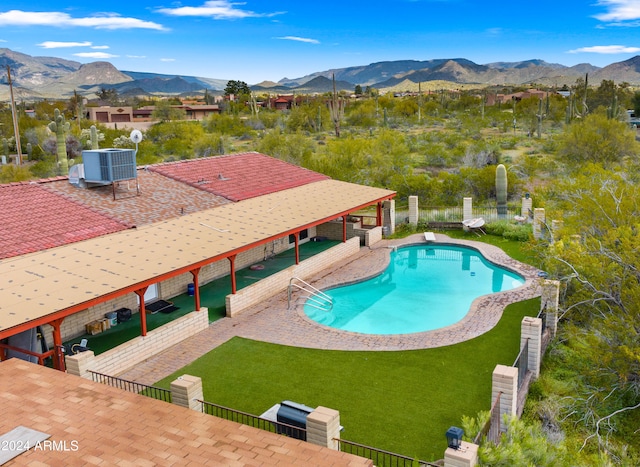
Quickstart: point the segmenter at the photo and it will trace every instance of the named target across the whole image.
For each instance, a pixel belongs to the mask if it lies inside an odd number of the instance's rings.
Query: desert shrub
[[[485,226],[485,231],[489,234],[499,236],[509,240],[524,242],[530,240],[532,233],[532,228],[531,224],[525,224],[515,223],[511,221],[503,220],[489,223]]]

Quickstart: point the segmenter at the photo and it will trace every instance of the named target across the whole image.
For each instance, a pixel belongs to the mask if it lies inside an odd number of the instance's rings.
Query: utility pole
[[[10,70],[10,66],[6,65],[8,81],[10,91],[11,105],[16,145],[18,160],[17,158],[18,164],[16,165],[22,165],[22,156],[20,138],[18,123],[18,116],[16,110],[14,97],[11,77]]]

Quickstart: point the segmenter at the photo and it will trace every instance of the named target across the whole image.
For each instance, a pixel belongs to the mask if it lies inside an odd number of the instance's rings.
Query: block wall
[[[292,277],[297,277],[304,280],[339,261],[358,252],[360,247],[360,238],[355,237],[328,250],[303,261],[298,265],[291,266],[256,283],[240,290],[235,294],[231,294],[226,297],[227,316],[232,317],[237,315],[247,308],[256,304],[276,294],[286,290]]]
[[[148,333],[147,336],[139,336],[115,348],[96,356],[93,363],[89,369],[101,373],[116,376],[141,362],[195,334],[209,327],[207,308],[201,308],[201,310],[192,312]]]

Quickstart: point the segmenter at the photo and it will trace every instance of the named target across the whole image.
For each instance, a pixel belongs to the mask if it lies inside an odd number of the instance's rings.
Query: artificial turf
[[[204,397],[207,401],[257,415],[284,400],[290,400],[314,407],[321,405],[339,410],[344,431],[341,438],[428,461],[442,459],[446,445],[445,433],[451,425],[460,426],[462,415],[475,416],[478,412],[489,410],[491,403],[491,375],[497,364],[512,365],[519,351],[520,325],[523,316],[536,316],[540,306],[539,298],[507,306],[498,325],[490,331],[474,339],[459,344],[433,349],[410,351],[367,352],[363,351],[334,351],[298,348],[234,338],[156,384],[161,387],[169,387],[170,382],[184,374],[199,376],[203,379]]]

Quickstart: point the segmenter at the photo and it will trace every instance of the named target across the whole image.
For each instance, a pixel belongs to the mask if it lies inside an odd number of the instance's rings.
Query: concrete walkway
[[[261,341],[285,345],[318,349],[388,351],[424,349],[445,346],[465,341],[487,332],[497,324],[505,307],[509,304],[539,296],[540,292],[538,270],[512,259],[498,248],[484,243],[453,239],[443,234],[436,234],[436,243],[470,246],[480,251],[489,261],[503,266],[522,275],[526,280],[524,285],[516,289],[481,297],[474,301],[468,314],[458,323],[438,330],[402,335],[368,335],[339,330],[320,325],[306,317],[300,304],[288,310],[287,291],[280,292],[271,298],[233,318],[224,318],[211,324],[209,328],[119,375],[122,378],[146,384],[152,384],[176,371],[235,336]],[[403,239],[382,241],[370,248],[362,247],[359,253],[307,280],[318,289],[351,282],[377,275],[388,266],[391,249],[398,246],[425,243],[424,235],[416,234]],[[295,303],[296,293],[291,300]]]

